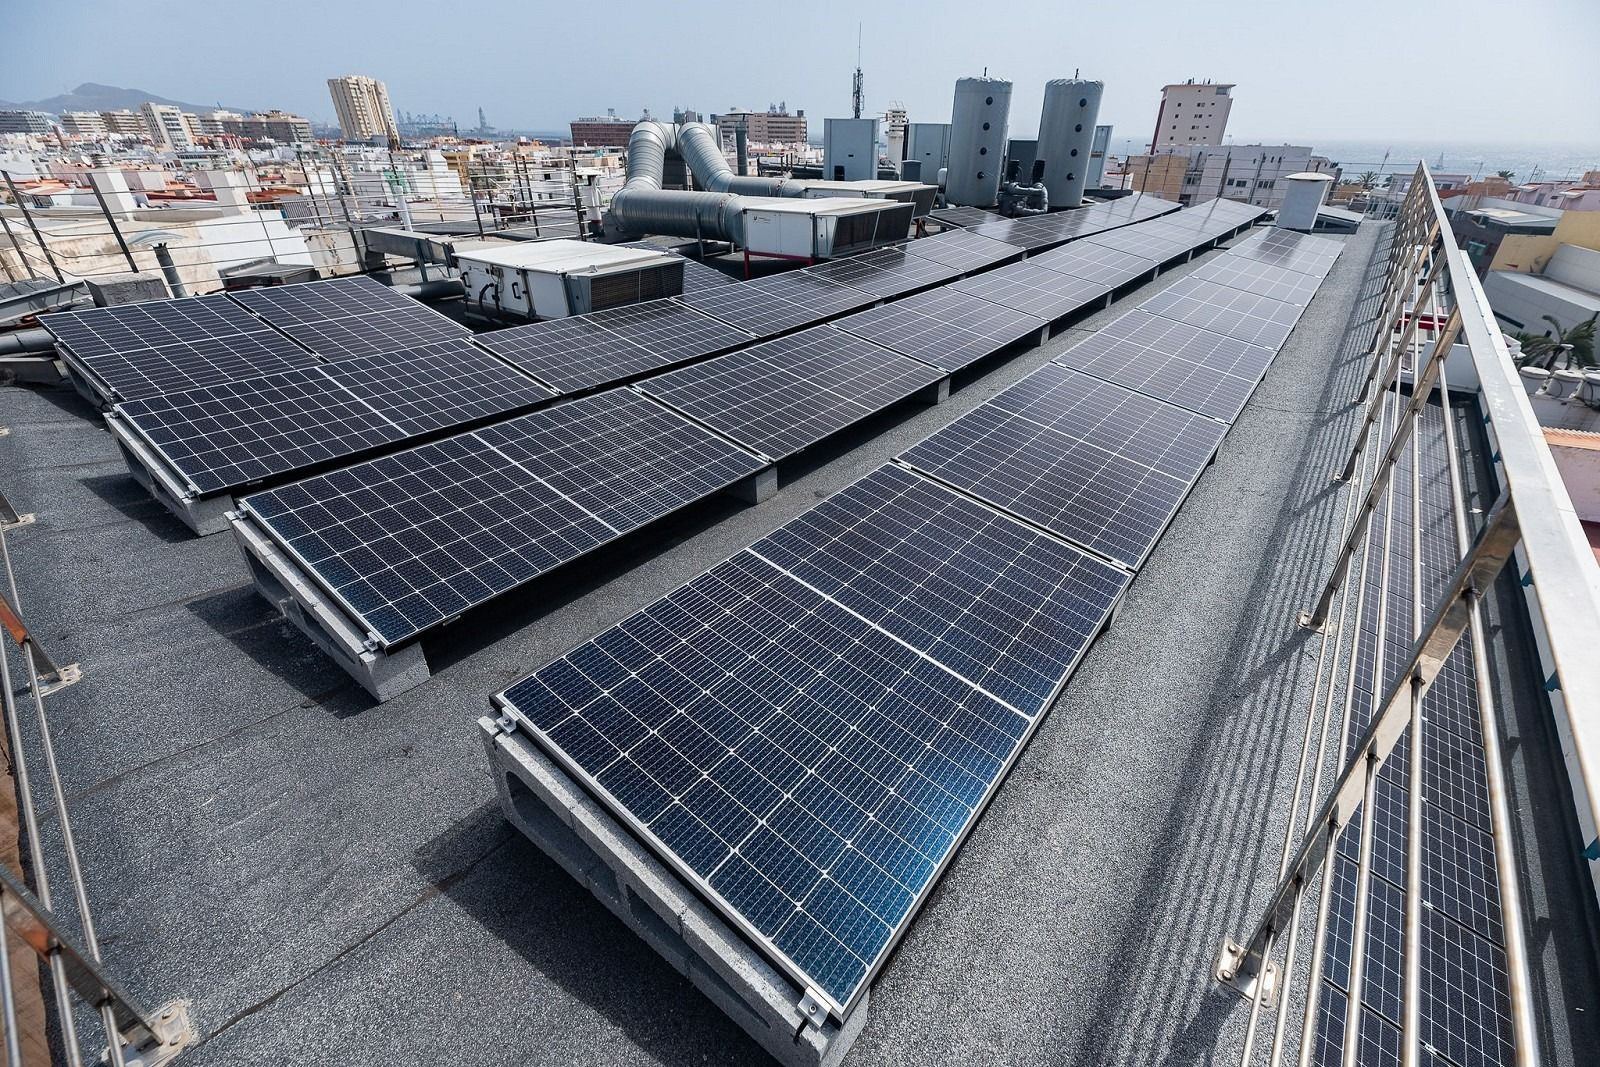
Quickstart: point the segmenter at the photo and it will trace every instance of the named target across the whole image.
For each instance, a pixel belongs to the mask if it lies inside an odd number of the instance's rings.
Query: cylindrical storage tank
[[[948,171],[945,188],[947,201],[955,205],[985,208],[996,206],[1003,169],[1012,83],[1003,80],[986,78],[962,78],[956,83],[952,117]]]
[[[1102,82],[1076,79],[1056,79],[1046,82],[1039,131],[1037,157],[1044,161],[1044,180],[1051,208],[1074,207],[1081,205],[1089,169],[1096,123],[1104,87]]]
[[[1583,376],[1581,372],[1569,367],[1564,367],[1553,372],[1546,389],[1548,395],[1558,399],[1565,399],[1575,396],[1583,381]]]
[[[1283,181],[1285,189],[1283,200],[1278,210],[1276,227],[1308,232],[1315,228],[1318,213],[1323,205],[1333,180],[1330,174],[1314,172],[1302,172],[1287,176]]]

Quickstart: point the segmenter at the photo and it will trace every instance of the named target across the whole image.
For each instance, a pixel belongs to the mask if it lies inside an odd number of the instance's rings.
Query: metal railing
[[[351,233],[376,227],[425,227],[483,236],[514,230],[523,238],[585,237],[605,199],[604,183],[592,184],[571,159],[532,160],[515,154],[464,161],[459,168],[431,169],[412,153],[349,157],[333,147],[305,146],[290,159],[218,165],[248,202],[196,229],[195,212],[216,214],[221,205],[197,185],[182,199],[166,188],[148,205],[120,211],[94,181],[76,191],[76,207],[45,207],[7,171],[0,171],[0,281],[39,277],[68,281],[128,272],[162,272],[167,261],[191,293],[219,290],[229,269],[271,258],[316,266],[324,274],[354,273],[368,266]],[[200,174],[212,168],[198,166],[166,172],[173,180]],[[161,237],[160,252],[149,242]]]
[[[0,1025],[3,1029],[7,1067],[39,1062],[36,1054],[25,1060],[24,1046],[37,1049],[46,1045],[46,1035],[22,1032],[23,1017],[36,1027],[46,1006],[38,1004],[39,1012],[19,1011],[19,1001],[38,987],[37,976],[14,970],[12,938],[28,948],[47,969],[61,1058],[72,1067],[86,1063],[85,1034],[80,1033],[77,1011],[81,1003],[98,1016],[104,1042],[86,1061],[156,1067],[176,1057],[195,1037],[184,1001],[171,1001],[153,1013],[145,1010],[107,973],[72,829],[65,792],[52,740],[45,698],[79,680],[78,668],[54,662],[22,620],[17,584],[6,539],[9,531],[32,523],[34,516],[20,514],[0,495],[0,558],[6,583],[0,591],[0,627],[9,638],[22,665],[21,685],[14,685],[11,648],[0,643],[0,709],[5,721],[5,753],[18,807],[19,854],[25,857],[32,881],[31,890],[23,873],[0,862]],[[53,878],[64,866],[78,931],[75,935],[55,908]],[[42,758],[46,782],[42,812],[37,805],[30,750]],[[41,815],[53,820],[52,848],[41,833]],[[19,695],[31,704],[32,723],[25,723]]]
[[[1252,1003],[1241,1063],[1252,1064],[1264,1043],[1270,1063],[1279,1064],[1291,1048],[1290,1002],[1304,998],[1297,1060],[1305,1066],[1313,1057],[1334,874],[1332,862],[1342,831],[1358,826],[1343,1033],[1324,1036],[1348,1067],[1362,1061],[1363,995],[1375,847],[1378,773],[1403,742],[1410,746],[1404,809],[1407,841],[1399,1018],[1401,1064],[1423,1063],[1423,727],[1429,691],[1459,644],[1471,650],[1504,942],[1511,1055],[1518,1064],[1539,1063],[1523,916],[1497,715],[1484,663],[1488,649],[1480,603],[1506,565],[1516,559],[1544,638],[1541,644],[1583,840],[1577,843],[1596,873],[1595,813],[1600,811],[1600,723],[1573,711],[1600,707],[1600,573],[1471,263],[1455,242],[1426,165],[1419,164],[1394,228],[1369,364],[1353,403],[1366,405],[1349,459],[1335,477],[1348,494],[1338,551],[1321,594],[1298,620],[1321,636],[1316,673],[1277,883],[1248,936],[1224,942],[1215,976]],[[1463,351],[1478,382],[1478,402],[1492,446],[1496,499],[1481,517],[1469,508],[1449,404],[1446,360]],[[1418,439],[1439,432],[1447,461],[1454,569],[1430,603],[1423,584],[1420,456],[1439,439]],[[1377,623],[1372,715],[1363,728],[1352,710],[1365,619],[1375,612]],[[1410,647],[1384,689],[1385,632],[1398,627]],[[1408,592],[1411,619],[1388,619],[1392,584]],[[1302,973],[1302,924],[1315,921],[1312,957]],[[1446,417],[1423,417],[1437,386]]]

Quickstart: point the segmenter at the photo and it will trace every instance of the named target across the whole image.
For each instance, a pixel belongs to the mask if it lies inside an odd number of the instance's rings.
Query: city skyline
[[[1600,48],[1600,34],[1583,21],[1581,0],[1535,0],[1518,16],[1572,28],[1541,44],[1539,79],[1452,78],[1453,96],[1424,95],[1435,76],[1401,59],[1407,34],[1442,35],[1438,54],[1457,57],[1481,48],[1480,21],[1504,16],[1489,0],[1452,4],[1449,21],[1367,0],[1353,0],[1304,47],[1311,62],[1283,62],[1289,44],[1273,31],[1294,19],[1268,0],[1246,0],[1227,22],[1195,23],[1174,0],[1146,4],[1146,20],[1183,29],[1166,35],[1109,11],[1083,11],[1070,18],[1043,2],[1010,9],[1004,25],[964,24],[960,55],[947,48],[949,21],[925,5],[880,4],[861,19],[868,111],[902,103],[915,121],[947,121],[954,80],[984,71],[1015,82],[1011,123],[1015,135],[1032,135],[1045,80],[1078,72],[1107,84],[1101,119],[1130,136],[1153,125],[1162,85],[1191,78],[1238,83],[1230,129],[1238,139],[1450,139],[1576,145],[1600,142],[1600,118],[1585,104],[1600,94],[1600,74],[1587,58]],[[463,22],[457,36],[435,7],[403,2],[385,6],[386,22],[356,10],[289,2],[286,20],[313,19],[320,32],[294,38],[294,50],[230,48],[240,28],[224,9],[186,13],[182,62],[173,62],[170,26],[122,18],[123,9],[91,0],[84,9],[105,15],[63,22],[33,8],[12,13],[13,28],[36,47],[15,54],[0,75],[0,100],[43,99],[87,81],[135,87],[167,97],[291,111],[321,122],[333,122],[327,78],[356,71],[386,81],[396,110],[450,115],[469,128],[480,106],[500,128],[555,131],[574,118],[615,109],[619,116],[668,115],[676,105],[709,112],[783,101],[818,118],[848,114],[856,35],[843,32],[820,42],[814,32],[719,53],[718,64],[668,62],[704,43],[703,25],[663,19],[655,6],[624,2],[609,7],[602,46],[570,48],[595,36],[594,20],[568,11],[501,14],[504,32],[486,39]],[[846,29],[860,11],[824,1],[809,26]],[[1086,42],[1081,48],[1040,45],[1057,39]],[[554,43],[548,54],[536,50],[541,39]],[[530,38],[540,62],[528,64]]]

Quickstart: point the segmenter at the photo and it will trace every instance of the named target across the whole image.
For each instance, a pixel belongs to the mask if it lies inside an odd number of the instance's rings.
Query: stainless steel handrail
[[[1349,461],[1335,479],[1350,482],[1361,503],[1346,522],[1329,580],[1301,623],[1324,632],[1278,884],[1248,939],[1223,945],[1216,977],[1252,1001],[1242,1062],[1251,1062],[1262,1006],[1278,1001],[1270,1062],[1280,1062],[1299,924],[1312,886],[1321,884],[1308,996],[1318,997],[1335,848],[1341,832],[1359,812],[1362,834],[1355,870],[1354,927],[1343,1043],[1344,1063],[1357,1063],[1363,1010],[1361,988],[1374,837],[1373,812],[1378,769],[1407,735],[1419,760],[1427,690],[1462,637],[1474,647],[1497,872],[1501,886],[1513,1048],[1519,1065],[1539,1062],[1521,904],[1495,707],[1483,664],[1489,654],[1478,603],[1508,561],[1519,555],[1527,570],[1544,642],[1587,859],[1600,857],[1594,821],[1600,809],[1600,725],[1587,712],[1600,707],[1600,572],[1470,262],[1455,241],[1425,164],[1419,164],[1394,226],[1370,363],[1353,403],[1368,402]],[[1339,750],[1337,778],[1325,797],[1318,797],[1319,765],[1306,801],[1319,806],[1302,825],[1300,814],[1310,743],[1324,693],[1321,674],[1329,640],[1334,644],[1323,730],[1333,709],[1340,650],[1349,640],[1351,681],[1361,633],[1343,634],[1352,598],[1359,629],[1367,572],[1377,551],[1384,599],[1389,580],[1385,532],[1371,528],[1386,499],[1385,528],[1395,519],[1390,478],[1409,457],[1411,466],[1409,580],[1412,597],[1411,619],[1386,621],[1379,600],[1378,657],[1381,666],[1390,625],[1415,638],[1405,668],[1393,681],[1348,755]],[[1481,409],[1494,444],[1499,498],[1481,523],[1469,523],[1448,407],[1442,431],[1459,562],[1444,597],[1427,604],[1421,584],[1421,427],[1427,399],[1436,387],[1448,398],[1445,359],[1465,346],[1478,379]],[[1414,768],[1402,815],[1410,829],[1400,1022],[1402,1064],[1421,1061],[1421,771]],[[1306,1002],[1299,1061],[1308,1062],[1319,1011]],[[1289,934],[1280,962],[1279,933]],[[1342,731],[1350,731],[1348,699]],[[1390,431],[1386,410],[1398,411]]]

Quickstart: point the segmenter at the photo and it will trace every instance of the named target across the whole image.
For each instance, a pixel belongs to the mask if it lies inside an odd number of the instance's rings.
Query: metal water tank
[[[1004,80],[982,77],[959,79],[956,84],[952,116],[950,149],[945,197],[951,204],[984,208],[997,204],[999,185],[1003,171],[1012,83]]]
[[[1052,208],[1075,207],[1081,204],[1090,166],[1097,117],[1104,87],[1102,82],[1077,79],[1054,79],[1046,83],[1039,130],[1038,157],[1045,162],[1043,179]]]

